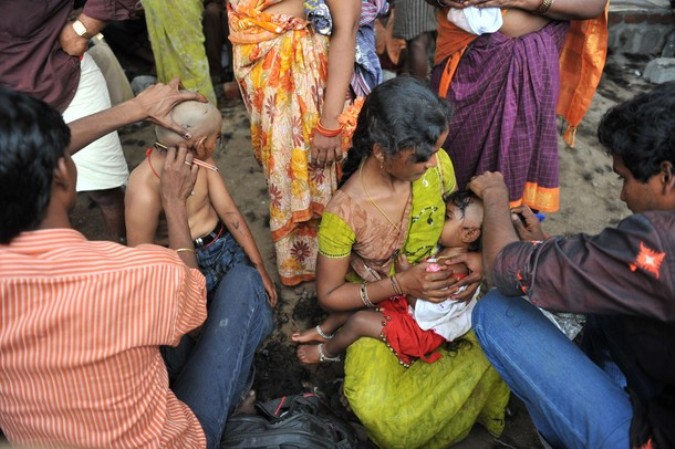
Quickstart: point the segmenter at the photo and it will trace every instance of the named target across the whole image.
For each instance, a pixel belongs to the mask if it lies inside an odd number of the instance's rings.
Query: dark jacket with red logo
[[[632,216],[622,221],[616,229],[606,229],[598,235],[550,238],[543,242],[519,242],[508,245],[500,254],[496,261],[493,280],[501,292],[508,295],[526,295],[533,304],[548,310],[601,315],[611,318],[622,334],[631,354],[631,366],[620,366],[626,375],[635,414],[631,428],[631,442],[634,447],[643,446],[651,437],[654,448],[675,448],[675,211],[655,211]],[[638,379],[626,373],[639,373]]]

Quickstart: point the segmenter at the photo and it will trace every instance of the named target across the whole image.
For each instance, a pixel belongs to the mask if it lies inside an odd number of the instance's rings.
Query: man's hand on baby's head
[[[503,175],[499,172],[493,172],[487,171],[480,175],[472,177],[467,186],[467,188],[474,192],[479,198],[484,199],[486,194],[499,194],[503,196],[508,200],[508,189],[504,181]]]

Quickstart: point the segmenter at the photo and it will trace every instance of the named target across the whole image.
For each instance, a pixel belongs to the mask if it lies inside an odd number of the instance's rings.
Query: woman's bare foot
[[[332,338],[332,334],[328,334],[323,331],[319,324],[315,327],[299,332],[293,333],[291,336],[291,340],[295,343],[323,343]]]
[[[314,345],[307,344],[305,345],[300,345],[297,350],[296,354],[300,362],[306,364],[316,364],[322,362],[338,362],[341,360],[339,356],[333,356],[326,352],[322,344]]]

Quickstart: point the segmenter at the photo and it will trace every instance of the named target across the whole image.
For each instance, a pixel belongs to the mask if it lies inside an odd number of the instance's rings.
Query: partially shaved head
[[[220,135],[222,118],[219,111],[210,103],[203,103],[195,101],[186,101],[174,107],[171,113],[171,117],[175,123],[189,131],[192,136],[191,142],[196,142],[200,139],[216,134]],[[167,146],[174,146],[181,142],[185,142],[184,138],[178,134],[172,131],[156,125],[155,131],[158,142]]]

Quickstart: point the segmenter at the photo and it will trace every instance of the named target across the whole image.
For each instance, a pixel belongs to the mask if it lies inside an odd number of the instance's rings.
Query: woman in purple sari
[[[560,90],[560,55],[571,19],[585,19],[600,16],[607,0],[469,0],[462,3],[449,0],[438,0],[435,4],[446,6],[439,12],[438,38],[435,65],[431,79],[432,87],[449,100],[454,109],[448,138],[443,146],[449,153],[456,168],[458,187],[463,188],[472,177],[489,170],[502,172],[507,183],[512,207],[524,204],[546,213],[559,210],[559,176],[556,108]],[[479,8],[498,7],[502,9],[503,26],[496,32],[476,36],[460,29],[447,19],[448,8],[463,8],[474,5]]]

